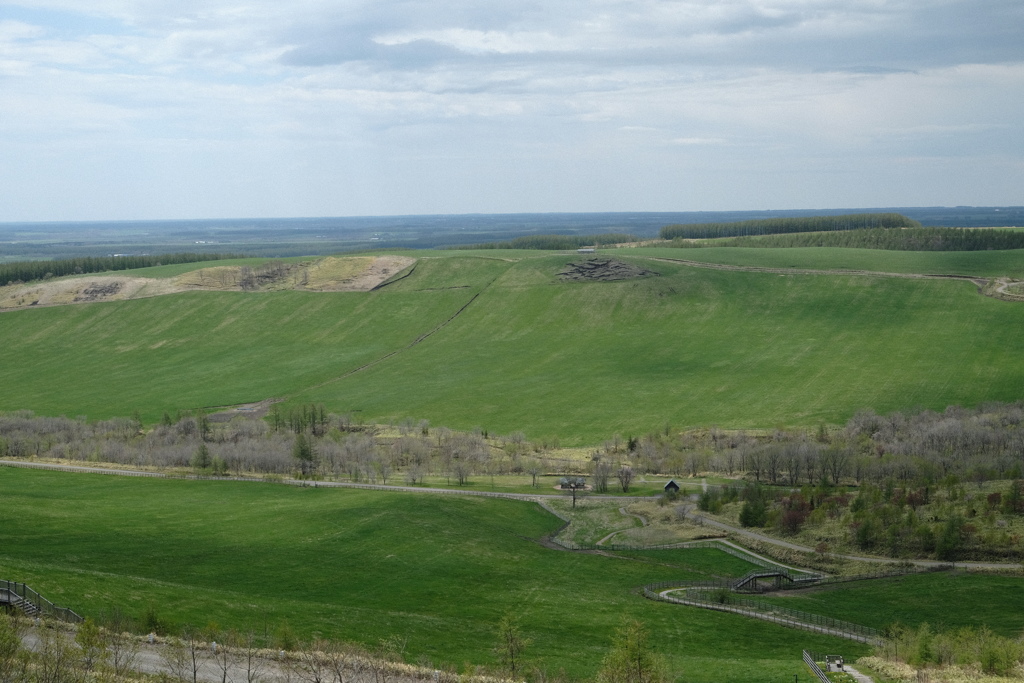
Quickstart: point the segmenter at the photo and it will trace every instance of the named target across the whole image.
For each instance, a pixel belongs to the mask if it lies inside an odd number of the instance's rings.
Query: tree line
[[[199,262],[236,258],[241,258],[237,255],[212,253],[208,254],[182,252],[156,255],[137,255],[90,257],[79,257],[46,261],[28,261],[0,263],[0,284],[9,285],[71,275],[124,270],[165,265]]]
[[[1024,231],[991,229],[939,228],[909,228],[896,230],[884,228],[871,228],[837,232],[806,233],[747,237],[738,237],[714,243],[715,246],[774,248],[815,247],[829,247],[916,251],[970,251],[1024,249]],[[693,247],[695,243],[678,241],[671,246]]]
[[[903,228],[920,227],[920,223],[897,213],[859,213],[833,216],[790,217],[763,219],[723,223],[676,224],[662,227],[660,237],[665,240],[680,239],[703,239],[742,236],[831,231],[844,231],[868,228]]]
[[[146,430],[137,418],[116,418],[97,422],[61,417],[38,417],[26,411],[0,415],[0,458],[39,457],[79,461],[113,462],[127,466],[178,469],[211,476],[232,474],[286,476],[367,483],[423,485],[428,477],[465,487],[478,478],[513,474],[530,477],[535,487],[541,475],[586,475],[593,491],[606,492],[613,486],[626,492],[638,478],[647,474],[694,477],[715,474],[738,480],[734,488],[709,488],[698,503],[712,513],[733,502],[742,502],[741,523],[795,535],[805,528],[840,526],[850,547],[893,556],[932,556],[942,559],[1015,557],[1024,547],[1017,519],[1024,514],[1024,401],[884,415],[862,410],[841,427],[750,432],[707,429],[678,432],[669,425],[655,433],[608,440],[585,460],[558,458],[548,442],[531,442],[521,431],[498,437],[481,430],[459,432],[408,419],[386,429],[327,412],[321,404],[300,405],[272,412],[267,421],[240,416],[228,422],[200,413],[166,414],[161,423]]]
[[[545,457],[543,443],[530,443],[520,431],[500,437],[482,430],[460,432],[406,419],[385,432],[381,426],[361,424],[350,416],[328,413],[319,403],[273,411],[266,421],[242,416],[226,422],[202,412],[165,413],[159,424],[145,429],[137,416],[89,422],[83,418],[34,416],[29,410],[0,415],[0,458],[39,457],[75,461],[107,462],[142,468],[183,469],[206,475],[288,475],[376,484],[422,484],[426,475],[443,476],[449,484],[467,485],[477,476],[493,477],[510,473],[532,475],[535,485],[540,474],[572,464]]]
[[[482,429],[461,432],[406,418],[388,430],[328,411],[319,403],[273,409],[265,421],[241,415],[229,421],[200,412],[165,413],[159,424],[145,429],[138,417],[91,421],[81,418],[36,416],[28,410],[0,414],[0,458],[38,457],[107,462],[144,467],[190,467],[202,444],[206,450],[200,466],[220,458],[222,472],[290,475],[303,467],[309,475],[385,484],[397,476],[416,484],[426,475],[444,476],[456,484],[466,484],[471,476],[554,472],[588,475],[599,490],[616,478],[625,488],[633,478],[649,474],[692,477],[711,472],[729,477],[745,476],[753,483],[771,486],[863,485],[934,486],[951,477],[966,482],[1024,479],[1024,400],[1013,403],[990,402],[971,409],[953,406],[939,412],[929,410],[881,415],[865,409],[839,427],[780,429],[758,432],[712,428],[679,432],[670,426],[641,436],[613,437],[593,450],[588,461],[560,459],[550,452],[558,447],[556,441],[531,441],[521,432],[495,436]]]
[[[634,242],[640,240],[636,235],[621,233],[601,233],[590,235],[531,235],[518,237],[510,240],[449,247],[444,248],[461,249],[521,249],[544,250],[570,250],[585,247]]]

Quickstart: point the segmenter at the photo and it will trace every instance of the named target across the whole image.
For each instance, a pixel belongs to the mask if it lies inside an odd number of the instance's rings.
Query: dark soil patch
[[[94,285],[85,289],[77,296],[72,300],[75,302],[91,302],[100,300],[118,294],[122,288],[121,282],[112,282],[107,284]]]
[[[659,275],[659,273],[652,271],[608,257],[597,257],[569,264],[557,275],[564,281],[619,281],[655,275]]]

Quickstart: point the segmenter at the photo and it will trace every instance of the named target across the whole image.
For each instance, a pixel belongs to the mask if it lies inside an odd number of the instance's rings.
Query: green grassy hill
[[[866,268],[894,272],[954,272],[991,275],[1018,272],[1021,254],[998,252],[906,254],[827,250],[660,249],[611,251],[611,255],[659,272],[660,276],[616,282],[561,283],[555,274],[576,256],[531,252],[440,252],[421,258],[411,276],[370,293],[186,293],[126,302],[67,306],[0,314],[0,409],[101,418],[138,411],[152,422],[164,411],[257,401],[270,397],[325,404],[329,409],[375,420],[410,417],[456,428],[482,427],[495,434],[523,430],[530,438],[559,437],[564,445],[595,443],[614,434],[638,434],[672,425],[747,428],[838,423],[864,407],[882,411],[1020,399],[1024,379],[1024,305],[982,297],[970,282],[898,279],[837,274],[811,275],[718,271],[655,260],[651,257],[744,259],[751,265],[796,265],[802,268]]]
[[[519,615],[525,636],[534,639],[526,660],[556,673],[561,668],[575,676],[592,676],[624,618],[638,618],[649,626],[653,644],[688,681],[788,680],[801,671],[800,648],[864,654],[865,646],[740,617],[648,601],[637,590],[642,584],[710,573],[726,575],[745,569],[732,557],[715,550],[670,551],[668,567],[652,552],[642,561],[548,549],[535,541],[562,523],[533,503],[477,498],[225,482],[149,480],[0,468],[1,577],[24,581],[54,601],[92,617],[116,607],[137,618],[153,606],[173,630],[187,624],[273,634],[285,622],[303,640],[318,635],[372,646],[392,635],[408,638],[407,658],[461,669],[464,662],[493,665],[497,624],[506,613]]]
[[[1024,250],[956,252],[927,252],[815,247],[776,249],[772,248],[712,247],[696,249],[661,248],[646,247],[629,251],[639,255],[733,265],[772,268],[790,268],[832,270],[861,270],[894,273],[940,274],[1024,278]]]

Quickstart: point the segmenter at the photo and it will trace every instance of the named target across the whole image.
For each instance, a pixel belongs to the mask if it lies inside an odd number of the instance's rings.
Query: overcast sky
[[[541,0],[0,0],[0,221],[566,211],[701,210],[1024,204],[1024,2],[1020,0]]]

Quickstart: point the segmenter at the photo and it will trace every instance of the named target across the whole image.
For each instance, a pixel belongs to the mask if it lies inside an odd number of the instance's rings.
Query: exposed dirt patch
[[[581,261],[570,263],[557,274],[562,281],[619,281],[655,275],[659,275],[659,273],[608,257],[594,257]]]
[[[175,290],[169,280],[108,276],[70,278],[37,283],[0,287],[0,310],[23,308],[33,306],[50,306],[107,301],[115,301],[170,292]]]
[[[273,404],[281,401],[282,399],[273,398],[258,402],[238,405],[224,408],[208,415],[210,422],[228,422],[237,417],[241,417],[251,419],[262,419],[269,413],[270,409]]]
[[[295,290],[317,292],[362,292],[369,291],[416,261],[412,258],[403,256],[328,257],[299,262],[270,261],[258,266],[213,266],[192,271],[173,278],[143,278],[123,276],[93,276],[64,278],[50,281],[0,287],[0,311],[40,306],[50,306],[136,299],[188,291],[268,291]]]
[[[364,257],[369,263],[360,273],[349,275],[331,284],[321,287],[321,291],[368,291],[376,287],[395,274],[413,264],[416,259],[404,256],[381,256],[377,257]],[[324,259],[324,261],[337,260],[341,259]]]

